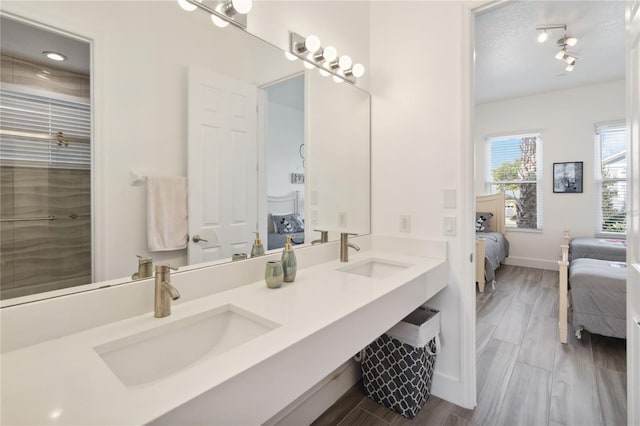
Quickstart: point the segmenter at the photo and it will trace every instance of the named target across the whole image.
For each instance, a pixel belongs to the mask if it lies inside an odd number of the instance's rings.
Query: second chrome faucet
[[[178,290],[170,284],[170,273],[171,267],[167,265],[156,265],[155,270],[155,291],[154,314],[155,318],[160,318],[168,316],[171,314],[171,300],[177,300],[180,296]]]
[[[340,262],[348,262],[348,251],[350,247],[358,251],[361,249],[355,244],[348,241],[348,237],[351,235],[354,236],[358,234],[351,233],[341,233],[340,242]]]

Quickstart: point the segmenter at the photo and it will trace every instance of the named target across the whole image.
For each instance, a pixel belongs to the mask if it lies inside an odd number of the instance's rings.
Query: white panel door
[[[188,252],[189,264],[227,258],[238,252],[249,253],[252,240],[252,233],[257,228],[257,88],[244,82],[206,70],[191,68],[189,72],[188,83],[188,182],[189,234],[191,238]]]
[[[628,425],[640,425],[640,133],[640,125],[639,121],[640,113],[640,0],[627,1],[627,44],[626,48],[627,68],[627,119],[629,135],[628,153],[629,157],[629,209],[627,235],[628,248],[627,259],[628,270],[627,287],[627,398]]]

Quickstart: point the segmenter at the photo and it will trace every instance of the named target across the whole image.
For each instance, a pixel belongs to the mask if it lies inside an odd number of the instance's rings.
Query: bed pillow
[[[490,232],[490,221],[493,216],[492,212],[477,212],[476,215],[475,227],[477,232]]]
[[[273,214],[272,217],[275,233],[282,234],[290,233],[303,232],[304,230],[304,224],[303,220],[298,213],[293,213],[289,214],[277,215]]]

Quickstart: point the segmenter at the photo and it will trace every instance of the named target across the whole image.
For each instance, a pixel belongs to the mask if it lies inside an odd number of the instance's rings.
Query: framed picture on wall
[[[583,162],[562,162],[562,163],[553,163],[553,193],[583,193]]]

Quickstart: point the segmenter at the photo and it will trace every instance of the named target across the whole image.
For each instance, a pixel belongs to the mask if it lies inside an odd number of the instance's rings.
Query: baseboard
[[[349,360],[320,382],[266,422],[265,425],[289,425],[293,426],[306,425],[310,424],[332,405],[354,385],[361,380],[361,375],[360,364],[352,360]]]
[[[513,257],[509,256],[511,257],[507,257],[503,263],[507,265],[519,266],[550,270],[554,271],[558,271],[558,267],[557,260],[553,260],[537,259],[525,258]]]

